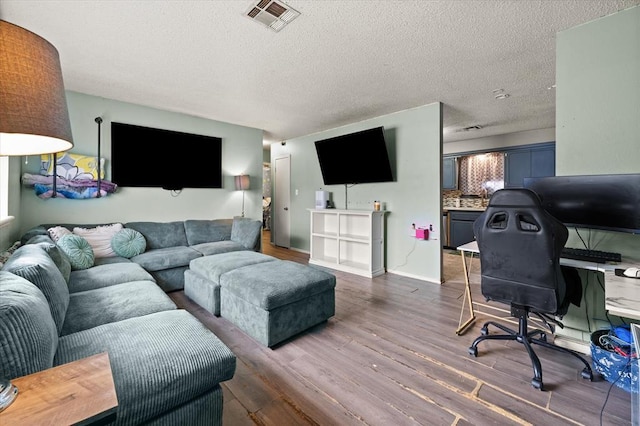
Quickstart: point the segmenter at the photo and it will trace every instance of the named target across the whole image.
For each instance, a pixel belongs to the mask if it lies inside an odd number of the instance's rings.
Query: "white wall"
[[[175,220],[229,218],[241,213],[242,193],[234,189],[233,176],[242,173],[251,175],[251,189],[245,192],[245,216],[257,219],[262,219],[262,163],[263,159],[262,130],[240,126],[73,92],[66,92],[75,147],[70,151],[78,154],[95,155],[97,151],[97,125],[94,120],[98,116],[102,116],[102,156],[106,158],[106,179],[110,179],[110,122],[114,121],[218,137],[223,139],[223,189],[184,188],[178,196],[160,188],[118,188],[117,192],[104,198],[87,200],[41,199],[36,196],[32,188],[23,187],[21,193],[20,224],[21,232],[41,223],[92,223],[142,221],[170,221]],[[39,157],[31,156],[28,165],[22,167],[23,172],[38,173]],[[171,147],[167,152],[167,158],[171,157],[171,150],[181,147]],[[161,173],[164,165],[158,164],[158,169]]]
[[[291,207],[291,248],[308,252],[310,245],[310,221],[308,209],[314,207],[316,190],[324,189],[330,192],[337,208],[345,208],[344,185],[324,186],[314,143],[319,140],[380,126],[384,127],[386,140],[392,164],[395,182],[356,185],[348,189],[348,209],[373,210],[373,200],[380,200],[389,212],[386,216],[386,267],[389,272],[433,282],[441,283],[441,241],[418,241],[408,235],[411,223],[426,224],[432,223],[440,231],[441,215],[441,104],[436,103],[379,117],[330,130],[289,140],[283,145],[277,143],[271,145],[271,160],[286,155],[291,155]],[[367,161],[365,153],[352,161]]]

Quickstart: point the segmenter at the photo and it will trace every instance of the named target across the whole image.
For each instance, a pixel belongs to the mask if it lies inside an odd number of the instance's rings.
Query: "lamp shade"
[[[240,176],[235,176],[235,186],[236,190],[246,190],[250,188],[250,176],[248,175],[238,175]]]
[[[74,147],[58,52],[54,46],[41,37],[19,26],[0,20],[0,156],[17,156],[61,152]]]

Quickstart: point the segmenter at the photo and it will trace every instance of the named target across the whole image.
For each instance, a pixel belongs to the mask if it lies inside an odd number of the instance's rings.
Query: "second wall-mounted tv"
[[[321,140],[314,142],[322,174],[325,185],[373,183],[393,181],[391,166],[385,140],[383,126],[362,131]]]
[[[170,190],[179,190],[185,188],[222,188],[222,138],[154,128],[130,124],[111,122],[111,180],[121,187],[159,187]]]

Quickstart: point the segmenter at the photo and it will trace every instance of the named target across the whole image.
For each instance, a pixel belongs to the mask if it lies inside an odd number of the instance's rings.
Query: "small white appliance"
[[[329,192],[327,191],[316,191],[315,200],[315,208],[318,209],[325,209],[327,206],[327,202],[329,199]]]

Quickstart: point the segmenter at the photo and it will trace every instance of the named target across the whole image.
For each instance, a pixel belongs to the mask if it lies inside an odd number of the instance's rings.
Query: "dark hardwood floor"
[[[187,298],[182,291],[169,293],[176,303],[194,314],[222,340],[237,355],[237,368],[233,379],[224,383],[224,425],[496,425],[630,425],[630,394],[601,379],[591,382],[580,377],[581,364],[572,357],[543,348],[535,348],[541,360],[546,391],[535,390],[530,384],[532,369],[524,347],[516,342],[482,342],[477,358],[470,357],[467,350],[485,319],[480,316],[475,325],[461,337],[456,335],[464,284],[461,261],[458,254],[445,253],[445,284],[439,285],[391,274],[370,279],[336,271],[336,316],[272,349],[262,346],[225,319],[213,316]],[[307,264],[308,254],[271,246],[268,232],[264,232],[263,253]]]

